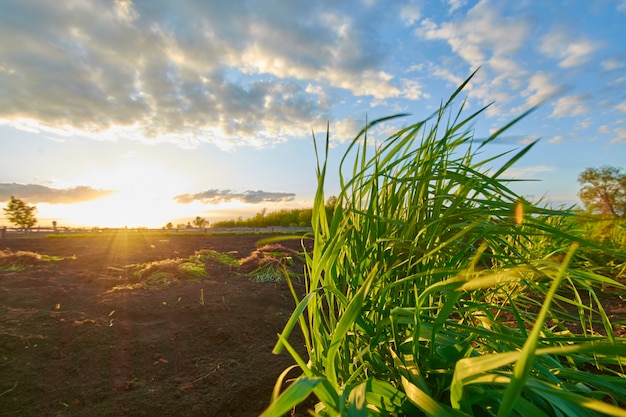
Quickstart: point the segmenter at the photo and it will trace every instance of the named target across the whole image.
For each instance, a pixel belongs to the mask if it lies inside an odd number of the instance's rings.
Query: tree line
[[[626,218],[626,175],[621,168],[606,165],[598,168],[587,168],[579,175],[578,180],[581,186],[578,195],[587,213],[605,218]],[[269,212],[264,208],[253,217],[245,219],[241,217],[235,219],[218,221],[211,224],[205,219],[199,216],[186,224],[176,224],[177,229],[196,227],[201,229],[223,227],[223,228],[248,227],[256,228],[277,226],[292,227],[305,227],[311,225],[312,208],[296,209],[285,209]],[[37,208],[28,204],[22,200],[12,196],[4,210],[7,220],[11,223],[24,230],[28,230],[37,224],[36,214]],[[328,218],[330,219],[338,199],[334,196],[329,198],[325,206]],[[170,222],[163,228],[168,229],[175,229],[174,225]]]
[[[255,228],[279,226],[286,227],[310,227],[312,218],[312,208],[292,209],[283,209],[276,211],[269,212],[264,208],[254,216],[250,218],[244,219],[241,216],[236,219],[226,220],[219,221],[212,223],[211,227],[219,228],[250,227]],[[327,213],[327,217],[330,218],[334,211],[337,200],[333,195],[326,201],[325,208]]]

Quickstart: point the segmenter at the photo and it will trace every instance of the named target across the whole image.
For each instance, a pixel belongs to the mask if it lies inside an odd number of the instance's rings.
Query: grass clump
[[[285,277],[288,273],[281,262],[279,260],[266,258],[261,263],[259,267],[249,273],[248,274],[250,281],[257,283],[267,283],[269,282],[276,283],[284,281]]]
[[[299,276],[289,268],[295,265],[294,257],[299,258],[300,256],[296,251],[286,248],[279,244],[271,243],[260,246],[247,257],[239,260],[239,271],[247,275],[252,282],[261,283],[271,282],[276,283],[281,282],[288,278],[296,278]]]
[[[26,270],[27,267],[46,262],[55,262],[63,260],[64,258],[59,256],[49,255],[28,251],[14,251],[8,250],[0,250],[0,272],[20,272]]]
[[[207,276],[207,272],[204,264],[195,262],[184,262],[178,265],[179,271],[189,277],[199,279],[197,278],[202,278]]]
[[[182,259],[167,259],[136,265],[134,268],[133,275],[134,279],[148,288],[164,287],[168,286],[182,278],[193,281],[199,281],[207,276],[207,272],[204,264],[199,262],[194,262]]]
[[[141,284],[144,288],[153,289],[168,287],[171,283],[175,281],[175,275],[171,272],[164,271],[161,271],[150,274],[142,280]]]
[[[190,281],[199,282],[208,277],[206,266],[208,262],[215,262],[226,265],[231,267],[238,266],[238,261],[230,255],[211,250],[201,250],[186,258],[180,258],[160,260],[142,264],[134,265],[132,274],[134,279],[147,288],[166,287],[182,278]]]
[[[238,260],[233,257],[229,254],[220,252],[213,250],[204,249],[204,250],[197,251],[194,255],[190,257],[190,261],[203,262],[207,262],[212,261],[216,262],[233,267],[237,267],[239,263]]]
[[[342,160],[340,170],[341,189],[333,216],[327,219],[324,204],[325,162],[317,166],[318,185],[312,217],[314,248],[306,257],[306,295],[301,300],[294,294],[297,304],[273,351],[288,350],[302,374],[281,394],[280,388],[289,369],[277,380],[271,404],[263,416],[281,416],[313,393],[318,400],[314,413],[323,416],[501,416],[624,415],[626,392],[626,341],[614,334],[615,327],[600,302],[600,289],[624,290],[624,286],[612,278],[595,272],[584,254],[606,249],[597,242],[589,241],[564,228],[561,219],[573,217],[573,212],[537,207],[510,190],[505,172],[535,145],[530,144],[517,151],[480,159],[480,151],[519,119],[479,143],[473,140],[469,126],[485,108],[466,116],[462,106],[453,112],[454,101],[467,83],[469,78],[432,117],[399,130],[373,149],[368,143],[368,129],[391,118],[372,121],[353,141]],[[301,357],[287,339],[297,325],[304,335],[308,358]]]

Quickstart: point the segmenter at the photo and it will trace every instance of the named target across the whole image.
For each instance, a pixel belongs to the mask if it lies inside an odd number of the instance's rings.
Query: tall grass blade
[[[528,377],[530,371],[533,366],[533,361],[535,357],[538,341],[552,301],[560,285],[569,264],[575,252],[578,247],[578,243],[573,243],[562,264],[557,276],[555,277],[545,298],[544,303],[537,317],[533,328],[521,352],[520,358],[516,363],[513,373],[513,377],[506,390],[500,407],[498,411],[498,417],[505,417],[510,415]]]
[[[322,380],[322,378],[300,378],[292,384],[273,402],[271,406],[262,413],[260,417],[281,417],[291,410],[297,405],[303,401],[312,393],[314,389]]]

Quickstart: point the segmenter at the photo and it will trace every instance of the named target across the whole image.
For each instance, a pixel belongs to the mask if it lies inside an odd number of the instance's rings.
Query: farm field
[[[293,362],[287,352],[276,356],[270,352],[294,307],[294,300],[286,283],[252,283],[247,274],[258,265],[260,257],[256,243],[267,235],[191,235],[183,236],[122,232],[96,237],[48,238],[10,238],[0,241],[4,261],[0,267],[0,416],[43,416],[257,416],[267,407],[278,375]],[[176,259],[188,259],[198,252],[216,255],[214,259],[202,258],[206,274],[185,274]],[[300,240],[281,242],[291,270],[301,274],[303,267],[295,252],[302,252]],[[229,255],[236,260],[249,257],[250,261],[239,267],[220,260],[216,252]],[[301,283],[294,279],[297,292],[305,290]],[[293,338],[297,347],[299,335]],[[143,276],[137,273],[143,267]]]

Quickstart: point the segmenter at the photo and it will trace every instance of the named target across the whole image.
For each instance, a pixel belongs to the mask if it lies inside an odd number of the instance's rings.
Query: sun
[[[171,169],[158,164],[133,158],[123,160],[106,170],[94,170],[82,174],[80,184],[86,183],[95,188],[114,191],[109,195],[96,200],[50,208],[51,217],[66,218],[69,223],[95,227],[138,227],[159,228],[177,219],[201,215],[206,208],[197,203],[179,204],[173,198],[194,186],[194,181]]]

